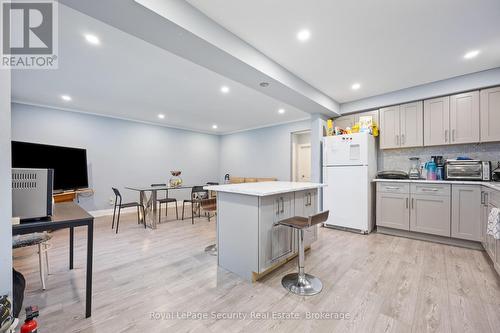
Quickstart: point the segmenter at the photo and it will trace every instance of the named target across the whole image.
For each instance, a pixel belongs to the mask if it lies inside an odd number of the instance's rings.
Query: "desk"
[[[64,229],[68,228],[70,232],[69,243],[70,252],[69,257],[69,268],[73,270],[74,235],[74,227],[87,226],[87,254],[86,277],[86,301],[85,314],[86,318],[91,317],[92,285],[93,244],[93,228],[94,218],[87,212],[75,203],[70,202],[55,204],[53,216],[48,220],[24,223],[12,226],[12,234],[16,235]]]
[[[168,186],[156,186],[134,187],[125,187],[126,189],[134,191],[138,191],[140,195],[140,202],[145,208],[145,212],[146,216],[143,217],[143,219],[148,218],[150,222],[149,226],[153,229],[155,229],[157,224],[158,216],[157,195],[158,191],[163,191],[183,189],[190,189],[194,187],[192,186],[183,185],[176,187]],[[151,191],[151,194],[148,199],[146,193]]]

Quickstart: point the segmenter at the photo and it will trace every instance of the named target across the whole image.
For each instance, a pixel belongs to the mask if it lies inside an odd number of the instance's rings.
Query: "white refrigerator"
[[[330,215],[324,226],[341,228],[362,233],[368,233],[372,231],[374,224],[374,193],[372,181],[376,176],[377,170],[377,158],[376,141],[374,137],[368,133],[355,133],[355,134],[325,137],[323,141],[323,183],[328,184],[323,189],[323,210],[330,210]]]

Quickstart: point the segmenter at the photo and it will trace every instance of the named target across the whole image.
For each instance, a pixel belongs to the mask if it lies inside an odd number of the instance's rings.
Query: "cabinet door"
[[[390,107],[382,108],[379,110],[380,124],[380,149],[400,148],[400,106],[392,106]]]
[[[376,207],[376,225],[386,227],[409,231],[409,194],[402,194],[383,192],[377,192]]]
[[[450,96],[450,119],[451,143],[455,144],[466,143],[472,143],[479,142],[480,137],[479,134],[479,92],[476,91],[464,93]]]
[[[423,105],[422,100],[417,102],[400,105],[400,147],[419,147],[423,146]]]
[[[317,190],[306,190],[306,191],[295,192],[295,216],[308,217],[317,213]],[[313,242],[317,240],[317,232],[318,226],[312,226],[312,227],[305,229],[304,242],[305,247],[310,246]]]
[[[488,217],[488,206],[487,202],[488,198],[488,191],[483,190],[481,193],[481,241],[484,248],[486,249],[487,245],[486,238],[487,225]]]
[[[482,204],[481,203],[481,191],[480,186],[470,185],[452,185],[452,210],[451,235],[453,238],[457,238],[475,241],[481,241],[481,225],[480,221]]]
[[[356,121],[354,115],[348,115],[346,116],[342,116],[334,119],[334,127],[339,127],[342,129],[344,129],[348,127],[353,127]]]
[[[437,235],[450,237],[451,234],[450,229],[450,196],[445,196],[412,194],[411,199],[410,226],[411,231],[419,232]]]
[[[292,217],[294,212],[293,209],[293,203],[294,193],[285,193],[274,196],[274,211],[275,220],[271,230],[271,253],[270,255],[271,263],[274,263],[292,254],[293,250],[293,229],[286,226],[279,225],[279,221]]]
[[[371,110],[373,111],[368,111],[355,114],[355,123],[359,122],[361,116],[362,117],[367,116],[371,116],[372,118],[372,120],[378,127],[379,123],[379,111],[377,110]]]
[[[500,124],[500,87],[493,88],[481,90],[480,111],[481,132],[480,134],[481,138],[481,142],[500,141],[500,126],[497,124]]]
[[[424,101],[424,146],[444,145],[449,144],[450,138],[450,119],[449,96],[437,98]]]

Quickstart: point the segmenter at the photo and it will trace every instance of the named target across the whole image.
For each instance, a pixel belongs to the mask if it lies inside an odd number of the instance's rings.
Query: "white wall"
[[[11,95],[11,90],[10,86],[11,82],[10,75],[10,71],[3,69],[0,72],[0,295],[11,294],[12,286],[12,264],[11,209],[12,205],[11,200],[11,163],[10,142],[11,131],[10,127],[11,119],[11,107],[10,103]]]
[[[220,140],[220,173],[221,179],[228,172],[231,176],[250,177],[275,177],[280,180],[291,181],[291,133],[310,129],[311,125],[311,121],[307,120],[281,125],[248,131],[222,136]]]
[[[342,114],[366,110],[402,103],[456,93],[491,86],[500,85],[500,68],[497,68],[489,70],[483,71],[434,82],[418,86],[400,90],[359,100],[342,104],[340,107],[340,113]]]
[[[83,148],[87,149],[90,188],[95,189],[95,195],[90,198],[82,198],[81,205],[88,210],[110,209],[109,199],[113,197],[111,187],[116,187],[121,190],[125,200],[138,201],[138,194],[124,189],[125,186],[142,186],[154,183],[166,183],[171,176],[169,170],[181,170],[185,184],[200,185],[210,181],[218,181],[219,169],[219,136],[205,134],[85,114],[17,104],[12,104],[12,136],[14,140]],[[189,190],[175,190],[168,194],[179,199],[189,197]]]

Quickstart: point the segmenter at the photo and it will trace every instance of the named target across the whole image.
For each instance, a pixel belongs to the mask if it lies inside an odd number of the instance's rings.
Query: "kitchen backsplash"
[[[500,161],[500,142],[493,143],[469,144],[460,145],[442,146],[398,149],[382,150],[378,149],[378,170],[399,170],[408,171],[410,167],[409,157],[418,157],[422,160],[419,162],[424,162],[429,160],[431,156],[439,155],[444,156],[445,159],[452,159],[458,156],[467,156],[474,159],[489,161]]]

